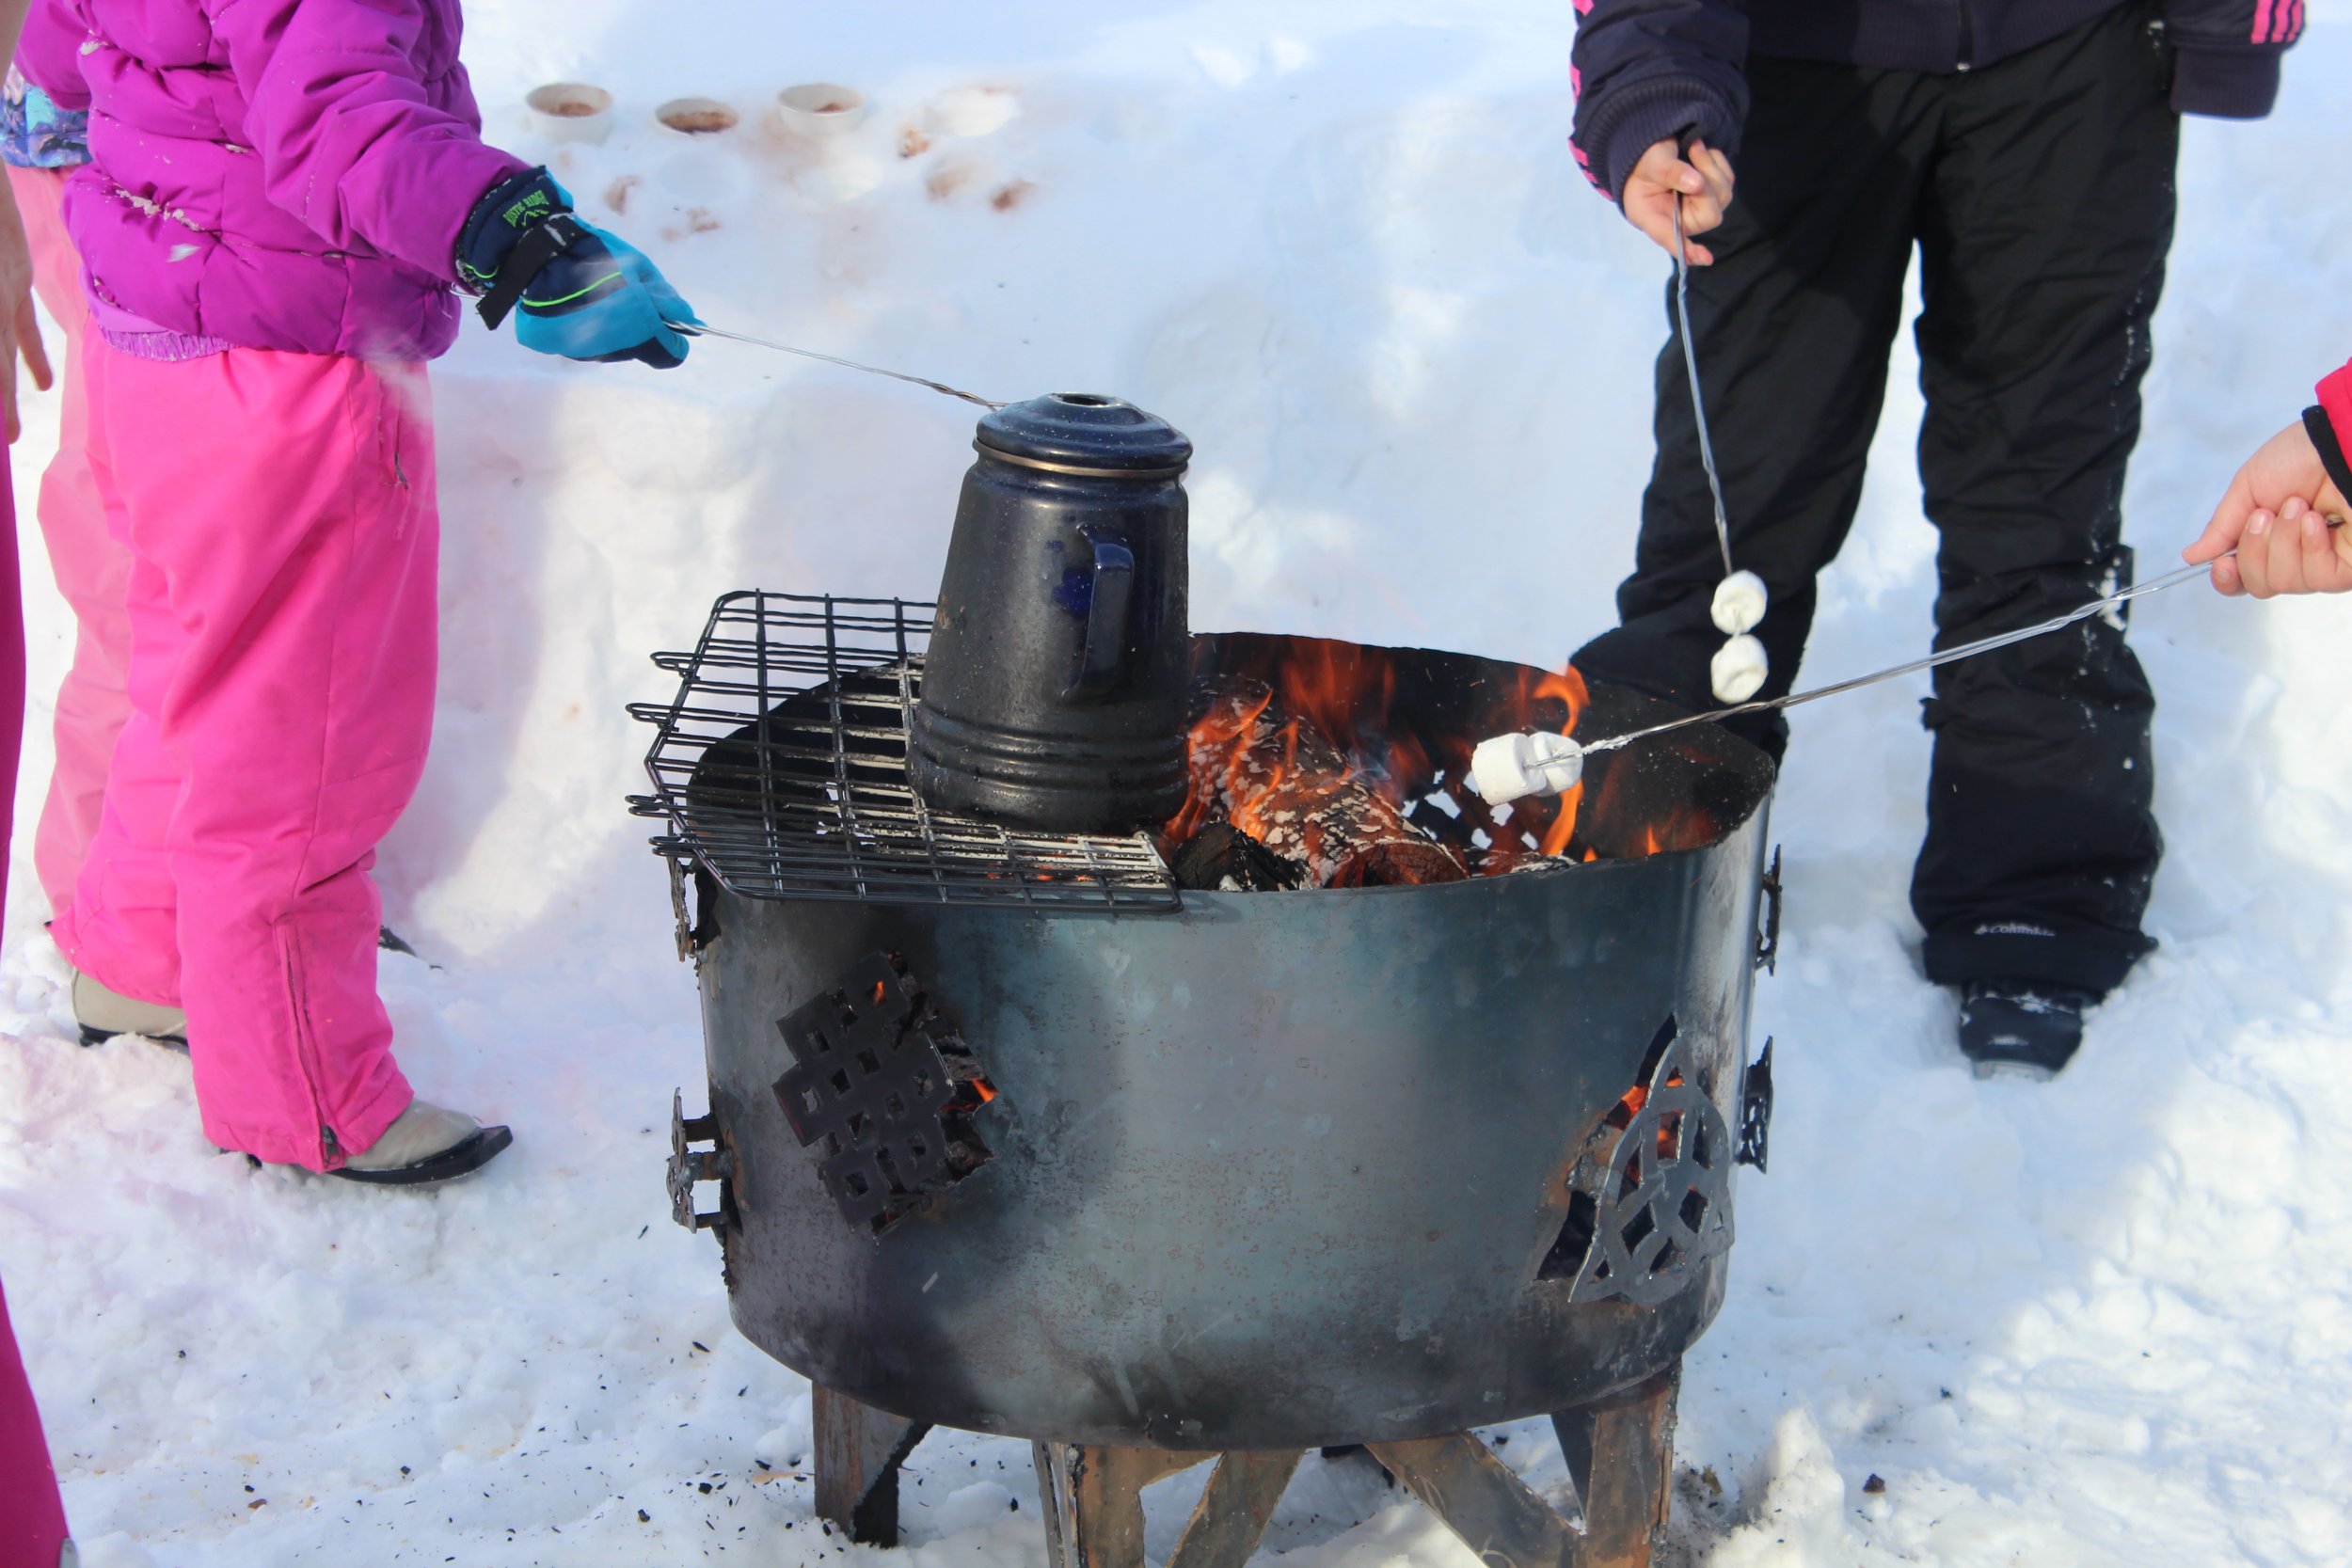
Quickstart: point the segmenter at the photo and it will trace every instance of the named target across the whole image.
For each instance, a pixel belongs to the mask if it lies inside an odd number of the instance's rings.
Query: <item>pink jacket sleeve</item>
[[[18,70],[28,82],[40,88],[61,108],[79,111],[87,109],[90,96],[80,69],[81,47],[90,35],[87,23],[75,0],[31,0],[14,58]]]
[[[2318,383],[2317,388],[2318,402],[2327,413],[2337,435],[2338,440],[2347,452],[2352,452],[2352,362],[2347,364]]]
[[[246,133],[261,161],[267,196],[338,247],[364,246],[453,282],[457,236],[473,206],[490,187],[528,166],[482,141],[477,124],[437,106],[413,68],[432,0],[220,0],[213,24],[248,104]]]

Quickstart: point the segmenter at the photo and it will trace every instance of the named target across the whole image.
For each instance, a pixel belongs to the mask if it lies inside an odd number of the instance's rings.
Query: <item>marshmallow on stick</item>
[[[1768,591],[1762,579],[1753,572],[1740,569],[1723,579],[1715,593],[1711,606],[1711,617],[1715,626],[1728,636],[1737,636],[1753,631],[1764,617],[1769,602]]]
[[[1766,647],[1754,636],[1742,634],[1731,637],[1713,657],[1710,666],[1711,688],[1716,698],[1728,705],[1748,703],[1762,687],[1770,671]]]
[[[1490,807],[1533,795],[1559,795],[1581,780],[1583,753],[1581,746],[1571,737],[1545,732],[1500,735],[1481,742],[1473,751],[1471,784]]]

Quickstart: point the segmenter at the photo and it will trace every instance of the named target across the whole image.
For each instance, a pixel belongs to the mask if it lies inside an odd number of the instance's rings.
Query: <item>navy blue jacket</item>
[[[1573,53],[1578,101],[1573,139],[1577,157],[1596,184],[1618,198],[1632,166],[1650,144],[1689,130],[1727,152],[1736,152],[1749,101],[1743,65],[1748,55],[1834,61],[1876,68],[1947,73],[1991,64],[2047,40],[2114,8],[2122,0],[1576,0],[1580,24]],[[2171,102],[2180,112],[2249,119],[2267,114],[2277,94],[2280,55],[2303,29],[2304,0],[2161,0],[2162,23],[2177,55]]]

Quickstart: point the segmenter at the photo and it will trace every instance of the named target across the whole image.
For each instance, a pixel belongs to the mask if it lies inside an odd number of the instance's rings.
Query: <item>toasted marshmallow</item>
[[[1737,635],[1730,638],[1713,657],[1710,666],[1711,688],[1716,698],[1726,705],[1741,705],[1754,697],[1765,682],[1770,669],[1765,646],[1752,635]]]
[[[1723,579],[1714,594],[1711,606],[1711,616],[1715,626],[1729,636],[1737,636],[1753,631],[1764,618],[1769,602],[1766,585],[1758,575],[1742,569]]]
[[[1575,785],[1581,779],[1583,752],[1578,741],[1564,736],[1540,732],[1534,734],[1518,733],[1493,736],[1480,743],[1473,752],[1471,784],[1490,807],[1533,795],[1557,795]]]

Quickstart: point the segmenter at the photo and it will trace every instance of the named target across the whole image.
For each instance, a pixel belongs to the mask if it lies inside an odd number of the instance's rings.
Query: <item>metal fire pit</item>
[[[1470,1427],[1560,1412],[1576,1473],[1614,1409],[1663,1445],[1675,1369],[1723,1301],[1734,1152],[1760,1155],[1762,1106],[1745,1052],[1765,876],[1767,759],[1720,730],[1591,758],[1577,841],[1598,859],[1438,886],[1246,894],[1186,891],[1165,905],[830,901],[727,887],[702,856],[692,937],[707,1043],[710,1116],[680,1126],[674,1181],[685,1218],[718,1230],[739,1329],[824,1390],[841,1510],[873,1509],[912,1434],[928,1422],[1038,1440],[1057,1546],[1086,1536],[1085,1492],[1117,1468],[1082,1456],[1166,1449],[1175,1457],[1122,1460],[1130,1482],[1205,1456],[1366,1443],[1424,1497],[1444,1493]],[[1396,674],[1376,729],[1432,759],[1406,795],[1499,833],[1449,769],[1541,673],[1458,655],[1383,650]],[[760,730],[714,726],[700,817],[691,773],[642,806],[670,818],[669,854],[693,856]],[[1347,645],[1232,635],[1198,640],[1196,673],[1261,673]],[[1667,714],[1645,697],[1598,690],[1578,731],[1603,736]],[[1663,1510],[1662,1447],[1635,1488]],[[1279,1494],[1283,1466],[1218,1484]],[[722,1178],[716,1208],[694,1216],[692,1181]],[[1662,820],[1692,847],[1642,854]]]

